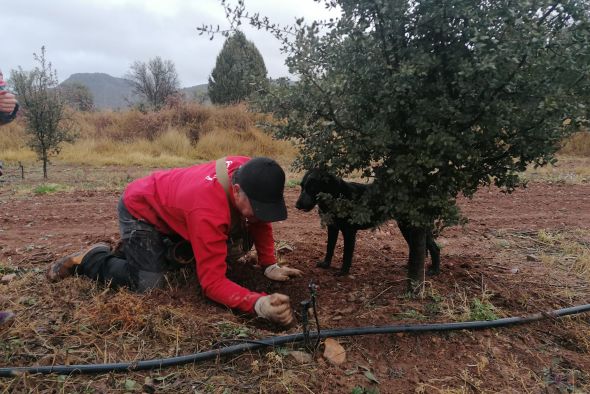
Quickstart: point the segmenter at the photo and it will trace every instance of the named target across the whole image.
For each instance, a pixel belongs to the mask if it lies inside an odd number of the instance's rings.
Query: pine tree
[[[227,38],[223,47],[216,60],[216,64],[209,78],[208,92],[211,100],[214,104],[233,104],[247,99],[252,93],[264,89],[267,83],[267,71],[262,56],[254,44],[246,39],[245,35],[241,31],[236,31],[233,35]]]

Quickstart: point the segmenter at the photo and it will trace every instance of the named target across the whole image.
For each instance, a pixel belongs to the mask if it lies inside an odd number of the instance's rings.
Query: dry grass
[[[74,144],[64,144],[62,151],[54,161],[77,164],[164,167],[183,166],[232,154],[255,156],[270,156],[282,162],[290,162],[297,152],[290,143],[283,141],[276,141],[256,127],[260,115],[251,113],[243,106],[207,107],[192,103],[181,103],[157,112],[142,113],[136,110],[121,112],[106,111],[91,113],[75,113],[73,117],[78,138]],[[30,163],[35,160],[35,154],[26,147],[27,136],[24,129],[24,120],[19,120],[4,128],[0,138],[0,152],[3,160],[9,163],[23,162]]]
[[[584,130],[574,134],[564,142],[560,152],[565,155],[590,157],[590,131]]]
[[[562,184],[584,184],[590,182],[590,156],[584,157],[568,156],[559,154],[557,157],[558,161],[555,165],[548,165],[543,167],[537,168],[530,167],[523,175],[524,179],[535,182],[555,183]]]
[[[228,154],[259,155],[270,156],[284,163],[290,163],[296,154],[296,148],[288,142],[274,140],[255,126],[266,119],[261,115],[248,112],[245,106],[209,107],[193,103],[178,103],[157,112],[143,113],[137,110],[121,112],[104,111],[91,113],[76,112],[73,116],[79,138],[75,143],[64,145],[62,153],[53,160],[66,163],[100,165],[137,165],[155,167],[166,167],[187,165],[202,160],[211,160]],[[560,166],[529,170],[525,176],[529,179],[536,180],[578,183],[590,181],[590,131],[581,131],[564,142],[560,154],[568,160],[587,161],[589,165],[576,166],[576,172],[564,170]],[[30,163],[36,160],[35,154],[26,147],[27,136],[24,130],[24,121],[20,120],[4,127],[0,136],[0,149],[2,160],[9,163],[23,162]]]
[[[532,305],[539,305],[543,303],[551,305],[551,297],[561,300],[561,305],[565,304],[572,305],[588,303],[588,299],[585,295],[590,281],[590,230],[582,228],[573,228],[561,230],[556,229],[533,231],[500,231],[494,232],[494,238],[498,253],[497,257],[498,261],[511,260],[514,268],[520,267],[526,269],[527,266],[536,271],[541,270],[544,274],[543,283],[535,282],[536,290],[540,292],[544,291],[543,300],[538,295],[529,300]],[[515,259],[508,256],[519,256]]]
[[[17,278],[3,285],[3,293],[0,297],[0,310],[10,309],[16,313],[15,321],[0,330],[0,365],[62,365],[121,362],[177,356],[211,349],[236,341],[268,335],[250,327],[229,311],[224,313],[214,306],[215,313],[204,313],[193,306],[200,301],[191,300],[177,301],[163,296],[161,291],[141,295],[122,290],[108,290],[95,282],[80,278],[72,278],[58,284],[50,284],[42,278],[43,271],[35,268],[21,269],[0,266],[0,274],[17,273]],[[284,392],[286,387],[303,389],[312,368],[299,366],[287,357],[287,349],[278,348],[273,351],[267,349],[255,354],[245,353],[226,359],[174,368],[144,372],[82,376],[49,375],[45,376],[20,375],[10,379],[0,378],[0,392],[161,392],[165,393],[186,392],[251,392],[256,387],[256,392],[267,393]],[[186,279],[181,276],[170,279],[166,293],[179,291],[175,284],[186,287]],[[191,382],[192,390],[187,391],[187,382]],[[42,261],[53,257],[42,255]]]
[[[561,268],[577,276],[583,277],[586,281],[590,281],[590,231],[583,229],[566,232],[550,231],[543,230],[538,232],[537,237],[542,247],[540,256],[543,261],[555,268]]]

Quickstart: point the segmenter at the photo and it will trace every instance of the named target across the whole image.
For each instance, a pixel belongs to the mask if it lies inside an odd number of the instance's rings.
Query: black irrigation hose
[[[178,365],[200,362],[249,350],[253,350],[267,346],[277,346],[289,343],[300,342],[304,340],[304,333],[271,337],[230,346],[223,348],[182,356],[125,363],[91,364],[87,365],[14,367],[0,368],[0,377],[10,377],[24,373],[57,374],[84,374],[114,372],[122,372],[157,369]],[[377,334],[418,332],[486,329],[533,322],[548,318],[556,318],[590,311],[590,304],[586,304],[542,313],[538,313],[523,317],[511,317],[488,321],[477,321],[453,323],[442,323],[426,324],[347,328],[320,331],[320,338]],[[313,338],[318,338],[317,332],[312,332],[308,335]]]

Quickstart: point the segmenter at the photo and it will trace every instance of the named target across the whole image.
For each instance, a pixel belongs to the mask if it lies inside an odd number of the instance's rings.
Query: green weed
[[[37,195],[41,195],[48,194],[63,190],[65,189],[65,187],[61,185],[52,183],[47,183],[49,184],[43,184],[38,186],[33,189],[33,193]]]
[[[246,338],[250,336],[250,332],[248,328],[243,326],[238,325],[230,322],[222,322],[215,324],[222,338]]]
[[[484,299],[474,298],[471,303],[470,314],[469,313],[470,320],[495,320],[499,318],[495,312],[496,309],[488,300]]]
[[[297,179],[289,179],[286,183],[285,187],[286,186],[288,188],[292,188],[300,186],[301,180]]]

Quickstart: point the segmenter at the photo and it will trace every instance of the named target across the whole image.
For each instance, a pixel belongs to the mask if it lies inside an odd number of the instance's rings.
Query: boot
[[[97,249],[105,249],[103,250],[109,253],[111,249],[109,245],[104,243],[98,243],[90,246],[90,247],[83,251],[71,254],[56,261],[50,264],[46,272],[47,279],[51,282],[56,282],[61,280],[74,274],[77,266],[81,264],[85,256]]]

